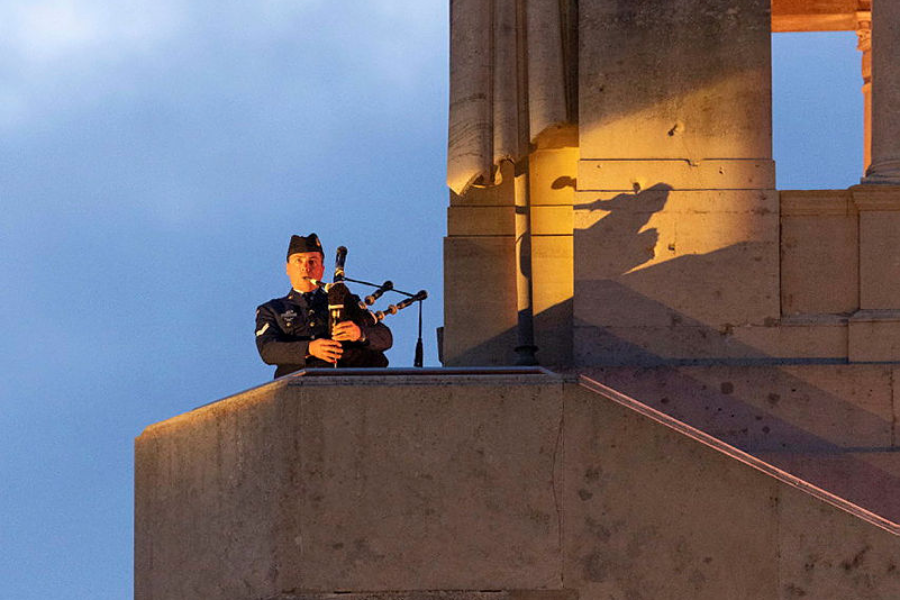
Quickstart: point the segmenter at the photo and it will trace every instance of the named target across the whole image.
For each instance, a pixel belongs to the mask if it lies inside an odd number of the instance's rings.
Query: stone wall
[[[812,488],[636,402],[579,385],[574,379],[532,372],[448,375],[426,371],[418,375],[289,377],[150,427],[136,440],[136,600],[228,600],[356,598],[394,600],[567,600],[578,598],[748,599],[808,597],[890,598],[900,594],[897,527],[831,495]]]
[[[854,28],[870,5],[860,0],[734,0],[726,9],[716,0],[650,0],[636,3],[586,0],[579,3],[578,122],[536,141],[528,158],[533,235],[532,252],[537,359],[547,366],[699,364],[857,363],[900,362],[900,188],[882,185],[831,191],[776,191],[771,145],[771,30]],[[499,185],[451,196],[445,245],[445,303],[444,363],[451,366],[515,364],[517,339],[514,166],[503,163]]]
[[[643,365],[712,362],[737,364],[894,362],[900,359],[900,225],[900,193],[892,189],[780,191],[777,210],[768,209],[769,192],[761,191],[756,205],[747,208],[759,225],[748,230],[742,212],[721,213],[712,208],[729,190],[682,193],[657,184],[638,193],[626,192],[627,186],[647,180],[625,163],[581,160],[580,186],[619,188],[614,192],[578,192],[578,197],[598,197],[590,203],[557,207],[556,212],[538,213],[537,223],[549,222],[555,235],[535,244],[541,251],[535,270],[538,346],[549,350],[538,357],[554,365]],[[511,231],[501,237],[448,238],[447,286],[470,277],[472,282],[446,309],[448,327],[459,331],[445,350],[448,365],[511,364],[515,342],[515,292],[511,204],[499,226],[481,214],[466,225],[453,215],[451,233],[463,227],[505,227]],[[692,168],[654,165],[654,169],[671,169],[670,179],[683,185],[712,188],[724,167],[713,162]],[[744,165],[740,176],[748,188],[769,178],[763,165]],[[577,264],[575,276],[570,237],[562,234],[568,221],[573,220]],[[490,245],[495,255],[458,253],[463,242],[477,249]],[[572,322],[572,306],[580,319]],[[778,247],[777,263],[771,249]]]
[[[764,366],[624,367],[587,369],[588,376],[633,397],[681,422],[686,423],[752,455],[885,517],[900,523],[900,462],[898,422],[900,411],[900,366],[879,365],[796,365]]]
[[[851,362],[895,362],[900,360],[900,221],[900,189],[888,187],[858,186],[849,190],[825,191],[787,191],[781,193],[781,297],[783,326],[807,329],[805,347],[799,357],[830,357]]]

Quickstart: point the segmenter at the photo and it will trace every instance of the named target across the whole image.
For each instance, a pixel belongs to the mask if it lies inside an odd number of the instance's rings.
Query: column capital
[[[858,43],[857,50],[864,52],[871,51],[871,39],[872,19],[870,10],[861,10],[856,12],[856,31],[858,38]]]

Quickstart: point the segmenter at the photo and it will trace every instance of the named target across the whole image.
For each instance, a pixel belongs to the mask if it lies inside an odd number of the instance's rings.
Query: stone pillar
[[[900,185],[900,3],[895,0],[874,0],[872,14],[872,75],[874,83],[872,93],[872,151],[871,162],[863,183]]]
[[[872,120],[872,53],[871,30],[872,24],[871,11],[857,11],[857,20],[858,50],[862,53],[861,64],[861,69],[863,81],[862,91],[864,99],[864,172],[867,172],[871,164]]]
[[[574,212],[574,361],[576,365],[659,364],[717,360],[763,360],[771,355],[780,315],[779,268],[779,206],[771,144],[771,0],[644,0],[637,2],[580,1],[579,167]]]
[[[508,365],[516,363],[517,329],[516,245],[515,166],[505,160],[500,167],[500,184],[485,189],[473,188],[462,196],[451,193],[451,205],[448,211],[448,235],[445,241],[445,310],[444,365],[449,366],[491,366]],[[537,148],[528,158],[528,189],[531,236],[532,308],[534,316],[534,343],[540,350],[537,357],[544,366],[570,365],[572,361],[573,235],[572,216],[578,161],[577,128],[570,126],[538,139]]]
[[[869,20],[871,32],[871,147],[870,162],[861,186],[852,187],[854,201],[859,211],[859,271],[860,309],[850,318],[848,334],[848,358],[852,362],[900,361],[900,3],[895,0],[873,0]],[[860,11],[857,16],[861,48],[864,52],[863,74],[866,75],[865,48],[866,14]]]

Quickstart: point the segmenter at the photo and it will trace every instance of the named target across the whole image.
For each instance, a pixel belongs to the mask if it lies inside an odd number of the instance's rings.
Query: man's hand
[[[341,356],[343,351],[340,341],[330,339],[320,338],[309,342],[308,351],[310,355],[330,363],[336,363]]]
[[[343,341],[354,342],[359,340],[362,336],[362,331],[358,325],[351,321],[343,321],[334,326],[332,338],[337,341]]]

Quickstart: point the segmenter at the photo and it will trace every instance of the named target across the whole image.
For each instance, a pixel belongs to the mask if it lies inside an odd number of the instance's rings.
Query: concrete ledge
[[[897,526],[759,461],[751,460],[718,440],[618,392],[539,370],[462,370],[441,379],[438,373],[388,373],[311,371],[283,379],[154,426],[136,440],[135,593],[136,600],[329,600],[339,595],[352,600],[574,600],[578,598],[656,598],[702,600],[777,598],[786,581],[800,589],[841,589],[846,597],[894,598],[900,591]]]
[[[327,369],[302,372],[147,428],[136,441],[135,586],[137,599],[256,600],[296,589],[316,592],[475,589],[561,589],[559,483],[557,470],[561,440],[563,378],[540,369],[501,369],[460,370],[335,372]]]
[[[576,590],[510,590],[488,591],[414,591],[399,591],[356,593],[326,593],[296,592],[284,594],[265,600],[579,600]]]
[[[477,378],[479,382],[491,381],[487,378],[499,377],[525,383],[532,376],[557,380],[562,376],[547,369],[537,366],[501,366],[499,367],[457,367],[435,368],[367,368],[345,369],[311,368],[287,375],[283,379],[295,384],[308,383],[310,378],[320,379],[327,378],[330,386],[337,382],[347,383],[362,377],[367,384],[383,382],[397,383],[397,377],[417,384],[429,381],[446,383],[449,376],[456,383],[458,377]]]

